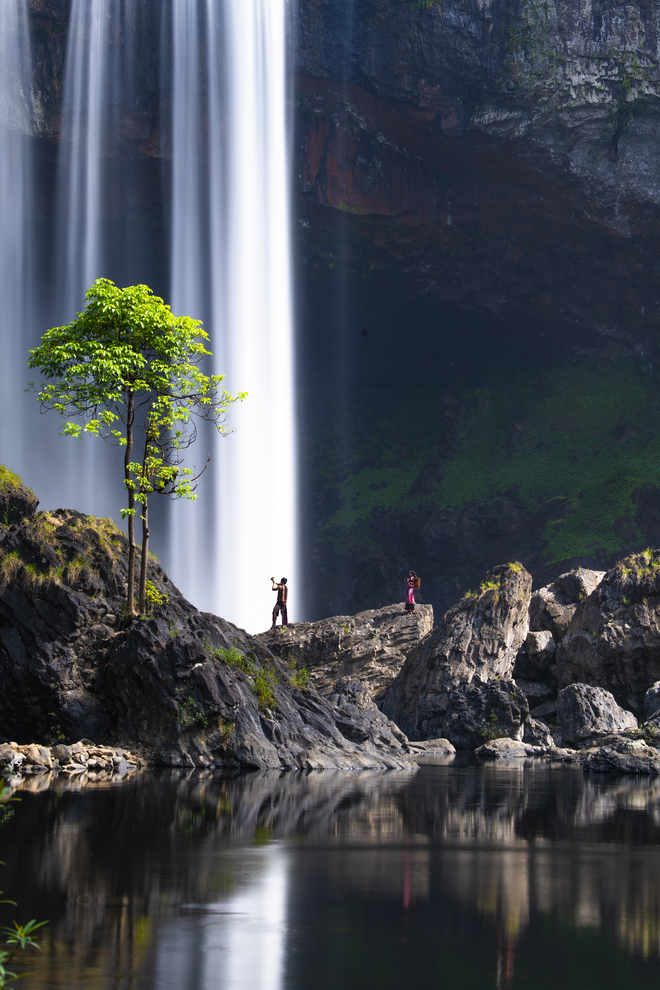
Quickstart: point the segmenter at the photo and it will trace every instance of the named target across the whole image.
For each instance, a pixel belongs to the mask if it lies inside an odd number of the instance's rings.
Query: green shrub
[[[310,676],[309,672],[305,666],[299,670],[295,670],[290,677],[290,682],[293,687],[303,689],[307,687],[309,682]]]
[[[147,579],[145,593],[146,601],[148,606],[148,610],[152,611],[163,606],[168,600],[168,596],[158,590],[153,582]]]

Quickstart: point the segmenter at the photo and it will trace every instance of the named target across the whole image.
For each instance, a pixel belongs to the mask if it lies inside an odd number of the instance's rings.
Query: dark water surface
[[[640,990],[660,986],[660,782],[627,778],[590,779],[579,769],[557,765],[453,765],[394,772],[259,773],[230,781],[186,775],[146,776],[116,784],[82,786],[57,780],[38,792],[24,789],[13,816],[0,829],[1,886],[20,908],[0,907],[2,921],[48,918],[41,955],[35,954],[24,987],[76,990],[178,990],[312,988],[472,988]]]

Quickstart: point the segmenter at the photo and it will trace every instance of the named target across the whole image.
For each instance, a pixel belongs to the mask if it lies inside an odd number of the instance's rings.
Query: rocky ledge
[[[150,763],[169,766],[223,768],[414,768],[414,756],[403,733],[379,711],[360,683],[345,682],[330,701],[263,643],[219,617],[198,611],[183,597],[154,559],[148,565],[150,615],[129,618],[126,613],[127,539],[111,523],[66,510],[36,513],[36,503],[21,498],[28,507],[19,520],[0,528],[0,734],[27,767],[31,758],[8,740],[54,744],[63,739],[103,740],[109,747],[84,750],[100,762],[114,761],[120,748],[139,753]],[[53,759],[53,748],[42,759]]]

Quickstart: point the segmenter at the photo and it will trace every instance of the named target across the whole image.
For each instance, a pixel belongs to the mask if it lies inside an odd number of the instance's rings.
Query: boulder
[[[9,472],[4,466],[0,466],[0,519],[6,526],[11,526],[31,518],[35,515],[39,502],[33,492],[22,483],[21,479]]]
[[[412,751],[417,754],[426,755],[431,755],[450,756],[456,754],[456,749],[452,743],[446,738],[439,738],[430,740],[411,742],[409,744]]]
[[[505,734],[511,738],[522,739],[523,727],[529,713],[526,700],[513,681],[494,680],[481,687],[473,682],[471,686],[453,693],[450,706],[442,721],[442,733],[458,750],[473,750],[494,734]]]
[[[639,717],[643,716],[645,694],[650,686],[660,679],[660,551],[646,551],[628,557],[609,571],[586,599],[577,605],[566,635],[557,649],[555,664],[549,669],[559,688],[578,682],[600,687],[613,693],[618,703]]]
[[[606,572],[587,569],[580,567],[559,576],[554,583],[557,590],[566,596],[567,601],[575,603],[585,600],[598,586],[604,577]]]
[[[644,722],[657,718],[660,714],[660,681],[657,681],[649,687],[645,694],[642,709],[642,718]]]
[[[535,746],[550,748],[555,746],[554,740],[546,724],[531,717],[524,721],[522,741],[527,744]]]
[[[619,707],[612,694],[604,689],[582,684],[573,684],[561,690],[557,699],[557,716],[564,743],[579,745],[596,736],[631,729],[636,729],[638,725],[637,720],[632,713]]]
[[[59,744],[51,748],[51,755],[53,759],[57,759],[60,765],[61,766],[65,766],[71,763],[72,757],[71,749],[65,745]]]
[[[660,754],[652,750],[646,753],[619,752],[609,747],[601,747],[594,753],[587,756],[583,763],[584,772],[597,773],[619,773],[646,776],[656,776],[660,774]]]
[[[529,612],[530,632],[550,632],[556,644],[566,635],[578,603],[586,599],[597,587],[603,579],[605,572],[579,568],[573,571],[560,575],[553,584],[540,589],[532,595]]]
[[[515,716],[506,731],[517,731],[526,716],[527,704],[514,684],[506,687],[507,705],[486,696],[477,702],[484,688],[497,693],[497,684],[510,680],[516,656],[528,632],[528,609],[531,591],[531,577],[521,564],[505,564],[494,569],[475,593],[466,595],[459,603],[447,612],[439,626],[430,632],[410,654],[386,694],[380,707],[413,741],[446,735],[458,748],[473,748],[480,741],[474,738],[473,725],[479,725],[483,714],[488,721],[491,706],[510,708],[513,697],[520,711],[525,710],[524,717]],[[461,728],[462,715],[467,712],[469,727]],[[471,713],[474,708],[476,723]]]
[[[431,605],[417,605],[413,613],[406,613],[399,604],[362,612],[354,616],[339,616],[312,622],[292,624],[259,634],[259,638],[275,656],[299,669],[305,668],[309,672],[310,680],[322,695],[331,695],[341,682],[359,679],[375,700],[380,701],[410,652],[433,629],[433,610]]]
[[[551,632],[548,630],[530,631],[525,640],[525,647],[528,659],[532,667],[540,674],[544,673],[553,659],[555,654],[556,645]]]
[[[501,737],[485,743],[475,750],[476,755],[482,757],[503,759],[518,758],[525,758],[527,754],[527,750],[524,744],[516,740],[504,737]]]

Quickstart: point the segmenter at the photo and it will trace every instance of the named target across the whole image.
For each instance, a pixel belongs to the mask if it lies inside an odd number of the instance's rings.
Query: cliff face
[[[302,2],[298,51],[300,126],[298,188],[308,202],[373,218],[357,228],[383,266],[405,276],[406,290],[545,328],[557,326],[642,342],[653,326],[659,301],[655,276],[660,241],[659,220],[660,184],[656,165],[659,143],[658,3],[491,2],[395,3],[388,0],[334,3]]]
[[[308,378],[350,397],[350,412],[330,429],[319,416],[310,446],[309,529],[320,606],[334,611],[380,604],[396,594],[409,565],[429,575],[424,589],[439,614],[487,567],[515,554],[543,583],[575,563],[601,567],[657,538],[656,393],[660,181],[657,166],[660,138],[659,3],[602,2],[418,2],[300,2],[296,56],[298,245],[300,265],[305,330],[317,336],[305,352]],[[319,351],[332,362],[331,329],[338,339],[332,374],[313,376]],[[321,294],[330,316],[313,311]],[[333,443],[341,450],[334,462],[328,455]]]

